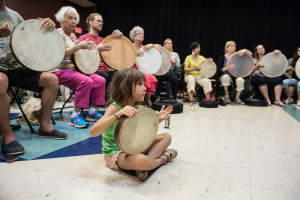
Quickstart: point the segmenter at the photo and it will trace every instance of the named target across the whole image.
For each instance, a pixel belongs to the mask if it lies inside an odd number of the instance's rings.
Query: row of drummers
[[[145,74],[152,74],[158,76],[166,76],[175,61],[171,56],[170,51],[158,45],[152,45],[154,48],[138,48],[126,37],[121,34],[118,35],[114,34],[108,36],[101,42],[106,45],[110,46],[109,50],[99,51],[91,47],[77,50],[75,44],[76,36],[67,35],[64,31],[64,26],[68,26],[68,24],[61,23],[62,27],[61,30],[54,29],[46,32],[42,29],[41,20],[27,20],[17,26],[12,35],[11,42],[12,49],[15,56],[20,63],[29,68],[36,71],[46,71],[60,69],[69,70],[75,68],[83,74],[90,75],[94,73],[98,70],[100,63],[100,56],[106,65],[116,70],[133,67],[136,63],[137,68]],[[253,56],[251,52],[247,50],[241,50],[236,53],[236,44],[232,41],[228,41],[225,46],[225,54],[221,56],[218,62],[218,68],[222,75],[220,79],[225,91],[225,101],[229,102],[228,87],[233,76],[236,79],[237,91],[236,97],[234,101],[239,104],[245,104],[239,97],[239,96],[244,87],[242,78],[250,75],[252,77],[258,74],[259,78],[252,78],[253,82],[257,82],[258,87],[270,106],[271,103],[265,88],[269,82],[276,86],[282,85],[282,81],[275,79],[285,73],[289,78],[298,79],[300,76],[300,61],[297,62],[299,56],[296,51],[295,56],[291,63],[291,68],[286,58],[278,49],[266,55],[262,45],[258,45],[255,49]],[[212,100],[211,95],[212,89],[208,79],[214,76],[217,70],[217,66],[212,59],[206,59],[200,55],[200,44],[194,43],[191,45],[193,54],[187,57],[185,61],[185,79],[191,105],[195,91],[195,84],[197,83],[203,87],[207,102]],[[74,45],[75,51],[72,57],[65,59],[65,48]],[[39,59],[32,59],[33,49],[43,52]],[[134,37],[141,33],[143,36],[143,30],[139,27],[135,27]],[[24,45],[20,49],[20,45],[24,40],[33,42],[33,36],[35,41],[30,45]],[[280,101],[280,97],[275,99],[275,104],[285,105]],[[287,102],[293,101],[288,91],[288,98]],[[295,80],[290,80],[291,84],[295,84]],[[65,37],[60,37],[62,32]],[[274,96],[280,96],[278,93]],[[46,42],[47,48],[44,47]],[[104,105],[103,101],[100,105]],[[151,104],[150,99],[148,103]]]
[[[248,49],[243,49],[236,52],[236,43],[233,41],[228,41],[225,45],[225,54],[221,55],[218,60],[216,65],[211,58],[207,59],[200,55],[200,46],[197,42],[191,43],[192,54],[185,59],[185,82],[187,82],[187,87],[191,105],[194,103],[192,102],[195,89],[195,82],[202,86],[206,97],[203,101],[214,101],[215,99],[211,97],[212,87],[209,78],[213,77],[218,71],[217,76],[225,92],[224,98],[227,103],[231,102],[228,87],[234,80],[236,84],[236,92],[234,102],[238,104],[245,104],[240,98],[241,93],[244,89],[245,77],[250,77],[251,83],[257,87],[269,106],[272,104],[269,95],[269,87],[274,88],[274,105],[285,106],[285,105],[281,100],[282,89],[284,89],[287,97],[285,103],[292,103],[293,99],[290,92],[290,85],[296,85],[297,89],[298,99],[297,105],[300,106],[300,59],[300,46],[296,51],[293,57],[287,60],[280,50],[275,50],[265,55],[265,47],[261,44],[255,46],[253,54]]]

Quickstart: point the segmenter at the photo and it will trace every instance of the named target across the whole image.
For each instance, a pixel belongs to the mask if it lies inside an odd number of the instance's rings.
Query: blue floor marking
[[[295,119],[299,122],[300,122],[300,110],[295,107],[296,106],[290,105],[289,104],[285,107],[283,107],[281,108],[285,111]]]
[[[25,149],[25,153],[19,156],[19,161],[24,160],[41,159],[72,156],[88,155],[93,154],[102,153],[102,136],[94,137],[96,138],[91,137],[89,131],[92,126],[95,122],[89,122],[89,128],[79,129],[69,125],[70,112],[64,112],[62,115],[58,114],[53,114],[53,117],[56,123],[53,127],[58,130],[64,132],[68,134],[68,139],[64,140],[56,140],[48,138],[43,138],[36,136],[39,126],[33,126],[35,132],[33,135],[30,131],[29,127],[26,125],[22,125],[20,129],[14,131],[15,136],[18,141],[23,145]],[[17,124],[16,120],[11,120],[11,124]],[[104,111],[100,111],[101,114],[104,114]],[[14,114],[9,116],[15,116]],[[1,151],[0,155],[3,155]],[[87,114],[86,110],[84,113]]]

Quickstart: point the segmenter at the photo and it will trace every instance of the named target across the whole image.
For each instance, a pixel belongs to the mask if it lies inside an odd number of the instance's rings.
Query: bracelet
[[[119,118],[115,112],[114,114],[117,119],[118,121],[119,119]]]
[[[75,46],[77,45],[74,45],[75,52],[79,49]]]

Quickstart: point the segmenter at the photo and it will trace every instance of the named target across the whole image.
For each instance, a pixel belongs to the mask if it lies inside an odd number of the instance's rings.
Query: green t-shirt
[[[105,157],[106,156],[110,156],[119,151],[121,151],[120,150],[116,144],[114,140],[114,134],[115,130],[118,120],[110,126],[102,135],[102,151]],[[113,105],[117,105],[120,110],[123,108],[120,106],[115,102],[114,102],[109,106]]]
[[[198,60],[196,63],[192,57],[192,55],[190,55],[186,57],[184,64],[189,64],[189,68],[194,68],[198,66],[199,66],[199,64],[205,60],[205,57],[204,57],[200,55],[198,55]],[[185,76],[189,75],[198,76],[200,75],[198,71],[189,71],[191,72],[187,72],[186,71]]]

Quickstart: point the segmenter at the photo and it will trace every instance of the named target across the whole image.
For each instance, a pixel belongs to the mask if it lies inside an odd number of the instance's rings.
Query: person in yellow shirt
[[[184,79],[187,84],[187,90],[189,98],[189,104],[193,106],[193,97],[195,93],[195,89],[196,83],[203,87],[203,88],[205,95],[205,101],[214,101],[214,99],[209,97],[211,97],[212,88],[212,84],[208,78],[202,78],[199,73],[201,69],[199,66],[201,62],[202,62],[207,59],[206,58],[200,55],[200,45],[198,42],[194,42],[191,44],[192,54],[192,55],[187,56],[184,63],[185,78]],[[213,58],[207,58],[208,62],[213,62]]]

